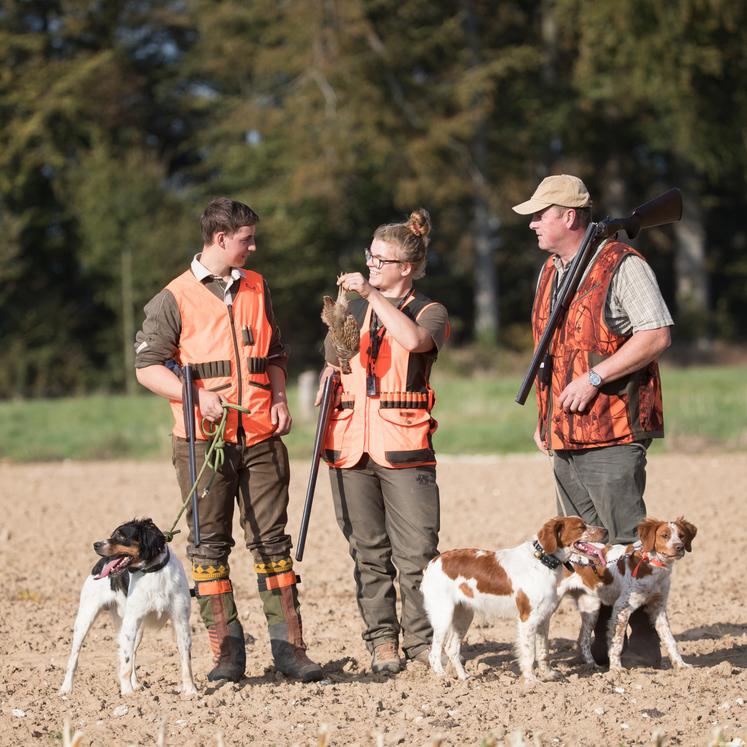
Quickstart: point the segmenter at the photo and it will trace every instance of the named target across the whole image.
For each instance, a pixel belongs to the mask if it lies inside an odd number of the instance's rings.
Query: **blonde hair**
[[[413,265],[412,279],[419,279],[425,275],[426,258],[427,248],[430,241],[431,221],[429,212],[422,207],[412,211],[407,222],[386,224],[379,226],[374,233],[373,238],[396,245],[399,249],[400,260]]]

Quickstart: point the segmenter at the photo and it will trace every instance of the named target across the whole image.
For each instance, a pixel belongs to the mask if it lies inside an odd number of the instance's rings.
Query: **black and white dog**
[[[136,677],[135,656],[145,625],[160,627],[167,618],[171,619],[181,660],[182,695],[191,696],[197,693],[191,672],[190,593],[182,564],[168,549],[164,535],[149,518],[127,522],[116,528],[110,538],[94,543],[93,547],[101,558],[85,581],[81,591],[79,608],[74,626],[72,648],[65,677],[59,692],[63,696],[71,691],[80,649],[91,625],[102,609],[108,609],[118,627],[119,675],[121,695],[129,695],[140,686]]]

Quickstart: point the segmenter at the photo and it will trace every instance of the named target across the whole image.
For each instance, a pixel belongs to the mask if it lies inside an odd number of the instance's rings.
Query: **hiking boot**
[[[659,636],[645,609],[640,607],[631,614],[629,619],[630,633],[622,652],[627,658],[631,658],[637,663],[655,668],[660,668],[662,660]]]
[[[276,670],[287,676],[305,683],[318,681],[324,679],[324,673],[320,665],[309,658],[304,647],[293,645],[285,640],[271,639],[271,647],[274,663]]]
[[[594,636],[591,645],[591,655],[598,666],[609,666],[608,641],[608,628],[613,606],[605,605],[601,605],[594,630]]]
[[[237,619],[226,627],[225,633],[218,642],[218,657],[214,657],[216,664],[206,677],[210,681],[228,680],[234,682],[238,682],[244,677],[246,662],[246,656],[244,636],[242,627]],[[209,630],[211,646],[213,646],[213,633]]]
[[[430,649],[426,647],[421,649],[418,653],[413,656],[408,656],[407,661],[408,664],[413,663],[421,665],[430,668],[430,662],[429,657]]]
[[[387,639],[375,645],[373,652],[371,663],[371,672],[378,673],[394,674],[402,671],[402,661],[399,656],[398,651],[398,644],[396,640],[392,639]]]

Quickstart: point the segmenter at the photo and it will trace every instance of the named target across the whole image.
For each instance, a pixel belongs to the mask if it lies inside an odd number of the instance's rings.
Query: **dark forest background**
[[[132,390],[132,343],[146,301],[185,266],[200,246],[198,217],[207,199],[224,194],[250,203],[262,216],[253,266],[269,278],[277,314],[292,348],[294,370],[319,364],[320,296],[333,290],[338,271],[364,268],[362,253],[376,225],[405,217],[411,208],[423,204],[434,216],[434,239],[424,291],[448,305],[457,343],[526,351],[530,347],[528,318],[536,272],[542,260],[526,221],[509,207],[527,198],[544,175],[564,172],[580,175],[593,193],[598,217],[623,214],[673,185],[685,194],[685,219],[671,228],[647,231],[636,244],[651,261],[675,316],[677,345],[702,350],[714,341],[744,342],[747,318],[747,235],[744,224],[747,163],[747,4],[738,0],[595,0],[453,0],[255,0],[251,2],[192,0],[3,0],[0,15],[0,397],[52,396],[93,391]]]

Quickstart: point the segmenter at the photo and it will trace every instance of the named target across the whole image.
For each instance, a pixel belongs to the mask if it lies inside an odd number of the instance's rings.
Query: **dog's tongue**
[[[97,581],[106,577],[114,570],[120,566],[124,564],[125,565],[129,562],[129,558],[125,557],[117,557],[105,564],[105,565],[99,574],[95,578]]]
[[[594,559],[599,563],[603,565],[607,562],[601,550],[603,546],[585,542],[578,542],[574,545],[590,558]]]

